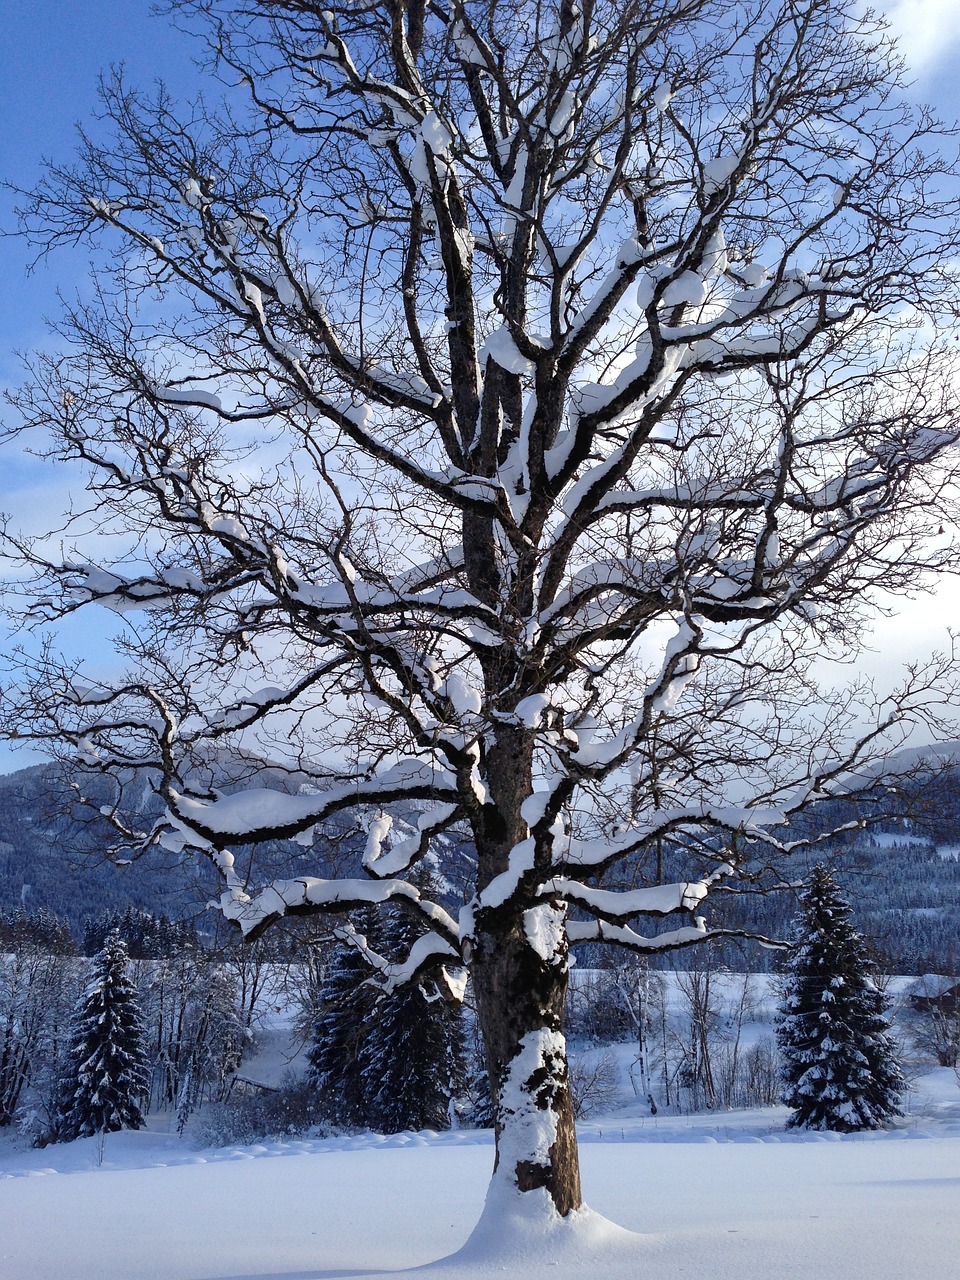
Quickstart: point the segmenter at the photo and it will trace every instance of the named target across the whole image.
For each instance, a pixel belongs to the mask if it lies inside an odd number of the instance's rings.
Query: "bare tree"
[[[678,1031],[677,1046],[679,1059],[678,1080],[688,1092],[690,1111],[696,1111],[715,1108],[720,1103],[720,1091],[715,1079],[714,1052],[719,1043],[719,1029],[721,1010],[715,975],[707,967],[676,972],[677,989],[682,998],[683,1006],[682,1028]]]
[[[583,1047],[579,1053],[572,1055],[569,1064],[569,1075],[575,1118],[581,1119],[615,1105],[621,1101],[621,1093],[617,1060],[610,1048]]]
[[[102,118],[73,167],[55,168],[25,203],[26,225],[40,246],[101,241],[116,255],[89,300],[69,308],[58,354],[35,360],[33,384],[18,398],[24,429],[90,469],[92,506],[74,513],[73,529],[98,528],[97,550],[65,554],[8,533],[8,544],[41,574],[31,613],[41,623],[95,603],[138,618],[128,677],[112,683],[45,656],[7,697],[5,723],[118,779],[115,825],[125,831],[119,785],[132,768],[148,771],[167,807],[159,826],[123,838],[200,852],[223,878],[222,911],[250,937],[283,916],[399,901],[428,927],[405,962],[379,966],[385,986],[469,965],[497,1104],[498,1160],[490,1211],[506,1197],[564,1215],[582,1203],[561,1019],[571,943],[611,942],[644,954],[708,940],[707,895],[749,881],[791,848],[788,820],[818,798],[885,778],[883,760],[916,726],[942,733],[949,658],[910,671],[897,694],[818,692],[813,657],[856,653],[873,592],[913,592],[925,573],[950,564],[956,369],[939,332],[955,303],[956,210],[934,120],[899,103],[897,62],[880,24],[849,0],[441,0],[373,5],[322,0],[170,0],[175,18],[204,28],[215,68],[248,96],[218,111],[137,93],[114,74],[103,83]],[[358,807],[368,816],[364,876],[260,881],[232,851],[309,835],[318,824]],[[458,920],[416,885],[415,867],[464,822],[476,849],[475,878]],[[233,748],[279,755],[300,785],[217,788],[214,765]],[[390,843],[390,804],[420,803],[418,832]],[[658,883],[668,853],[686,869],[674,883]]]
[[[32,939],[22,930],[12,930],[0,958],[0,1128],[14,1123],[26,1089],[32,1086],[41,1110],[47,1104],[64,1048],[63,1039],[78,982],[77,966],[71,957],[58,954]]]
[[[911,997],[912,1010],[907,1020],[909,1038],[914,1048],[926,1058],[931,1059],[941,1066],[960,1068],[960,1002],[956,993],[960,990],[960,978],[944,977],[937,975],[924,975],[917,983]]]
[[[636,1095],[644,1098],[652,1115],[657,1114],[657,1106],[653,1094],[653,1083],[658,1040],[662,1042],[665,1037],[666,1009],[666,994],[663,976],[651,970],[649,962],[646,958],[629,963],[618,962],[615,971],[615,983],[621,1006],[629,1021],[636,1038],[637,1053],[629,1069],[630,1081]]]

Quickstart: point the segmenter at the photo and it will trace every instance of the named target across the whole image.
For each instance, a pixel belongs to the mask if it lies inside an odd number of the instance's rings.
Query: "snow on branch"
[[[607,890],[591,887],[568,878],[558,877],[545,882],[541,890],[546,897],[556,896],[577,905],[606,920],[623,921],[637,914],[666,915],[681,911],[692,912],[705,900],[714,884],[724,877],[733,874],[733,866],[723,864],[702,881],[660,885],[631,890]]]
[[[359,804],[384,804],[407,799],[447,799],[455,804],[457,796],[455,777],[437,765],[408,760],[397,763],[378,776],[307,795],[295,795],[264,788],[252,788],[211,800],[192,797],[171,787],[166,793],[172,819],[191,833],[200,847],[221,848],[230,843],[290,838],[302,833],[334,813]]]
[[[709,929],[703,917],[698,917],[695,925],[650,936],[640,934],[628,926],[611,924],[603,920],[585,922],[575,921],[567,923],[567,932],[570,945],[594,942],[609,943],[640,954],[653,954],[659,952],[678,950],[690,946],[698,946],[709,940],[740,939],[753,941],[762,946],[777,950],[789,948],[789,942],[759,934],[748,930],[723,928]]]
[[[236,881],[224,891],[216,905],[225,918],[238,925],[245,936],[256,936],[276,920],[290,914],[329,912],[344,912],[361,907],[403,899],[415,905],[419,903],[419,892],[404,880],[328,879],[305,876],[296,878],[276,880],[250,896]],[[457,929],[450,921],[454,938]]]
[[[405,959],[401,962],[384,965],[378,975],[377,986],[388,995],[400,987],[416,981],[427,974],[434,975],[439,971],[443,976],[444,984],[453,996],[456,992],[462,1000],[465,983],[459,973],[450,974],[445,965],[461,966],[461,957],[459,951],[447,938],[434,933],[428,933],[416,939]]]
[[[567,838],[557,846],[554,856],[555,865],[574,871],[579,868],[599,868],[613,864],[657,839],[685,829],[712,828],[760,841],[766,840],[769,827],[783,826],[787,816],[784,808],[758,805],[753,807],[703,803],[659,809],[651,808],[615,836],[591,839]]]
[[[567,934],[570,945],[589,942],[609,942],[640,953],[651,953],[677,949],[684,946],[702,943],[711,934],[702,918],[698,918],[695,925],[651,936],[642,935],[627,926],[611,924],[601,920],[586,922],[572,921],[567,924]]]
[[[370,874],[379,878],[396,875],[407,871],[429,848],[432,837],[449,826],[459,812],[458,807],[452,804],[444,804],[418,816],[417,833],[398,842],[385,852],[382,847],[392,826],[392,819],[389,814],[382,814],[369,824],[367,843],[363,858],[363,866]]]

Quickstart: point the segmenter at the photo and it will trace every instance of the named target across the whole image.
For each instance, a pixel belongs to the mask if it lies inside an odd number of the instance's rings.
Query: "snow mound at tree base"
[[[503,1275],[504,1271],[515,1276],[533,1277],[544,1275],[556,1279],[558,1274],[585,1274],[580,1268],[596,1266],[597,1257],[602,1256],[606,1265],[635,1259],[637,1265],[650,1245],[647,1238],[623,1228],[585,1206],[560,1218],[546,1190],[521,1194],[495,1177],[489,1190],[480,1220],[463,1247],[452,1255],[416,1269],[416,1274],[455,1276],[459,1272]]]

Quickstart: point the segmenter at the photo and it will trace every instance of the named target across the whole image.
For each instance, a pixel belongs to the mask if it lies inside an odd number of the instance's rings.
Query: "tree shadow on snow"
[[[352,1277],[366,1277],[393,1274],[401,1275],[406,1271],[414,1271],[419,1268],[402,1268],[394,1272],[387,1269],[374,1267],[370,1268],[346,1269],[340,1268],[319,1270],[313,1269],[298,1272],[276,1271],[254,1275],[247,1273],[217,1277],[213,1280],[348,1280]]]
[[[926,1188],[934,1186],[960,1186],[960,1176],[934,1176],[920,1178],[871,1180],[849,1185],[855,1185],[871,1187],[907,1187]]]

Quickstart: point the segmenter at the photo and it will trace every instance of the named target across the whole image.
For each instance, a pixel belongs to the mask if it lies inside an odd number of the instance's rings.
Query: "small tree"
[[[495,1106],[490,1083],[489,1073],[483,1060],[481,1047],[479,1053],[474,1057],[468,1079],[467,1088],[470,1104],[465,1116],[466,1126],[481,1129],[495,1128]]]
[[[448,1001],[435,983],[425,980],[418,983],[401,983],[381,996],[376,1007],[376,1015],[362,1050],[362,1072],[367,1101],[368,1124],[386,1133],[422,1128],[445,1129],[451,1126],[455,1100],[466,1093],[467,1076],[462,1008]],[[409,918],[395,911],[385,929],[385,950],[396,957],[409,955],[418,937],[425,933]]]
[[[874,980],[874,965],[861,935],[850,925],[850,906],[841,896],[830,871],[818,865],[803,899],[798,923],[798,943],[792,962],[777,1035],[784,1060],[784,1101],[794,1110],[787,1127],[847,1132],[879,1128],[888,1118],[901,1114],[898,1103],[904,1084],[886,1012],[887,1002]]]
[[[206,1099],[221,1101],[226,1097],[232,1075],[240,1065],[248,1033],[243,1023],[237,983],[221,964],[200,966],[192,990],[183,1032],[181,1055],[182,1068],[176,1099],[178,1132],[182,1132],[189,1117]]]
[[[93,974],[77,1013],[71,1045],[67,1055],[56,1134],[61,1141],[129,1128],[140,1129],[145,1123],[141,1107],[149,1087],[149,1072],[143,1046],[142,1020],[136,988],[127,973],[128,953],[118,934],[112,934],[95,960]]]
[[[62,1028],[75,996],[72,960],[34,941],[27,920],[11,922],[7,939],[0,939],[0,1129],[23,1117],[17,1114],[28,1085],[42,1111],[49,1100],[48,1083],[62,1047]]]
[[[678,1080],[687,1092],[689,1110],[694,1111],[713,1108],[719,1101],[714,1072],[713,1054],[719,1043],[718,1033],[721,1016],[721,1009],[713,973],[701,963],[685,971],[678,971],[676,975],[677,990],[683,1005],[682,1027],[677,1038],[677,1046],[680,1058]]]
[[[931,1057],[941,1066],[957,1068],[960,1064],[960,1003],[956,994],[960,989],[960,976],[943,977],[929,973],[920,979],[913,993],[913,1012],[910,1022],[910,1033],[915,1049],[925,1056]]]
[[[319,1114],[334,1124],[360,1127],[367,1123],[366,1094],[363,1075],[362,1047],[371,1028],[376,992],[369,982],[374,972],[361,947],[374,940],[374,918],[366,912],[362,932],[356,935],[357,945],[342,941],[335,947],[322,974],[308,1052],[309,1076],[319,1091]]]

